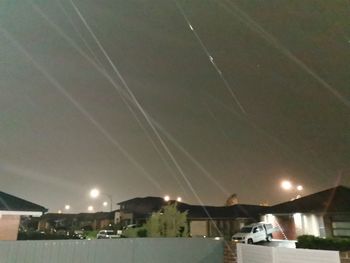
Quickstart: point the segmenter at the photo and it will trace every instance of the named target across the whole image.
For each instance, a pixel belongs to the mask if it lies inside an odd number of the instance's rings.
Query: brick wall
[[[18,231],[19,227],[20,220],[20,216],[14,215],[3,215],[1,216],[0,217],[0,240],[17,240]]]
[[[350,251],[346,251],[348,252],[340,252],[341,263],[350,263]]]
[[[236,243],[231,241],[227,241],[225,244],[224,253],[224,263],[237,263],[237,254]]]

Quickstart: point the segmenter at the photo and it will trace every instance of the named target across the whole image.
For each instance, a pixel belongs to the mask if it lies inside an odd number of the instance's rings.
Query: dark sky
[[[222,205],[229,193],[237,193],[241,203],[279,202],[287,200],[293,195],[282,192],[279,187],[280,180],[289,179],[305,187],[305,194],[331,187],[338,183],[350,186],[350,48],[349,1],[312,0],[308,1],[279,0],[259,1],[194,0],[178,2],[200,39],[196,39],[174,1],[154,0],[83,0],[74,2],[119,71],[142,107],[156,125],[159,133],[183,171],[181,175],[148,124],[135,106],[129,103],[141,122],[142,129],[117,91],[125,88],[76,12],[69,0],[41,1],[7,0],[0,3],[0,168],[1,190],[31,200],[56,211],[69,203],[74,211],[85,211],[88,205],[93,204],[99,209],[100,201],[91,201],[88,196],[89,189],[95,186],[112,195],[115,202],[138,196],[182,196],[186,203],[200,203],[188,186],[188,182],[204,204]],[[203,43],[247,113],[242,112],[201,46],[199,40]],[[147,131],[158,148],[158,153],[143,129]],[[181,149],[185,150],[193,159],[188,158]],[[207,171],[199,169],[193,160]],[[106,76],[115,81],[114,87]]]

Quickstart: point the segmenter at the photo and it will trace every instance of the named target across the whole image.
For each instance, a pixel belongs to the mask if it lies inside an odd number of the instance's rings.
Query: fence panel
[[[237,255],[238,263],[248,263],[246,262],[253,263],[258,263],[262,262],[267,263],[273,262],[273,248],[271,247],[256,246],[240,244],[237,244]]]
[[[237,251],[238,263],[340,263],[340,259],[339,252],[335,251],[314,250],[306,249],[298,249],[275,247],[267,247],[254,245],[238,244],[237,247]]]
[[[159,263],[163,262],[176,263],[196,262],[201,263],[223,263],[223,241],[219,241],[210,239],[190,238],[142,238],[132,239],[99,240],[72,240],[38,241],[0,241],[0,263],[115,263],[119,262],[126,263],[140,263],[145,262]]]
[[[276,263],[340,263],[340,259],[339,252],[335,251],[316,250],[306,249],[301,249],[279,248],[275,248],[276,252],[275,255]]]

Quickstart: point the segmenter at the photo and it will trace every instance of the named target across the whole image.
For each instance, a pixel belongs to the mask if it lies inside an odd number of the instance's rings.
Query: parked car
[[[96,238],[99,239],[107,239],[118,238],[121,236],[117,234],[112,230],[100,230],[97,235]]]
[[[268,241],[269,243],[272,239],[272,233],[274,232],[274,228],[271,224],[259,223],[255,223],[243,227],[240,231],[232,236],[232,240],[236,242],[251,244],[263,241]]]
[[[80,239],[86,239],[86,236],[83,230],[75,230],[73,233],[73,238]]]

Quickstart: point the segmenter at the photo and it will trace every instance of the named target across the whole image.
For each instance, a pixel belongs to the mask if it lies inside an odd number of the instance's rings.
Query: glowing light
[[[286,181],[282,181],[281,185],[282,189],[286,190],[290,190],[292,187],[292,183],[290,181],[284,180]]]
[[[58,210],[58,214],[61,214],[63,212],[60,210]]]
[[[302,191],[304,189],[302,185],[298,185],[296,188],[298,191]]]
[[[70,205],[65,205],[65,210],[69,210],[70,209]]]
[[[88,206],[88,211],[90,211],[90,212],[94,210],[93,206]]]
[[[170,198],[167,194],[165,197],[164,195],[164,199],[167,203],[170,199]]]
[[[109,202],[104,201],[106,202],[103,202],[103,206],[106,207],[107,207],[108,203]]]
[[[100,191],[97,189],[95,188],[90,191],[90,195],[92,198],[96,198],[100,195]]]
[[[182,202],[182,198],[181,197],[177,197],[177,202]]]

